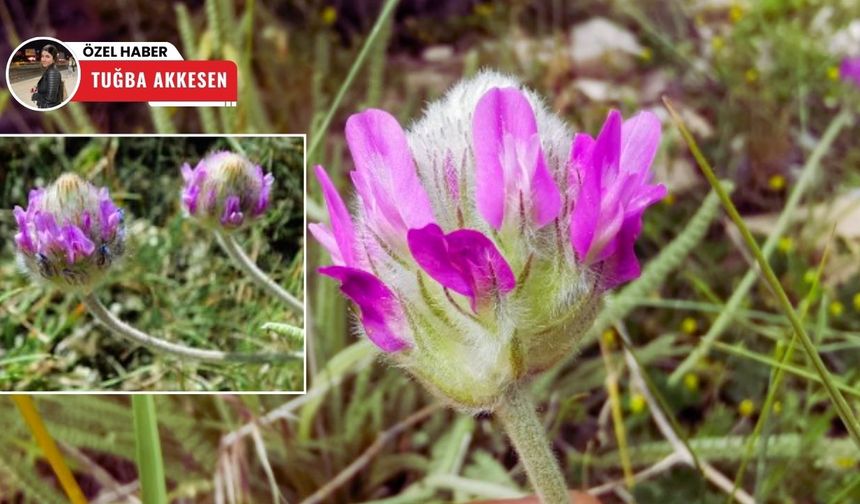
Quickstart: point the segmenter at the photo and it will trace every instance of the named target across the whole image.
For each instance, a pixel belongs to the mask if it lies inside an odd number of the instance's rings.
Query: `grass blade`
[[[856,445],[860,448],[860,425],[851,408],[837,387],[811,339],[802,324],[788,297],[753,236],[728,195],[719,182],[713,170],[699,149],[694,139],[668,99],[664,97],[664,103],[684,138],[703,173],[720,198],[728,214],[740,232],[748,248],[755,258],[768,285],[776,296],[782,310],[788,318],[795,332],[822,381],[835,407]]]
[[[780,238],[788,227],[790,217],[799,204],[802,196],[813,180],[813,175],[819,171],[818,167],[822,158],[838,135],[847,124],[851,116],[846,109],[833,119],[816,147],[812,152],[805,164],[794,188],[789,196],[784,208],[762,248],[764,257],[768,258],[776,247]],[[669,376],[669,383],[676,386],[695,364],[705,357],[720,335],[728,328],[735,317],[742,301],[747,298],[747,294],[753,285],[757,276],[754,269],[750,269],[740,282],[727,302],[724,309],[713,323],[708,331],[702,338],[700,343]]]
[[[67,496],[72,504],[86,504],[87,500],[73,475],[66,464],[62,455],[53,439],[45,426],[32,398],[27,395],[12,395],[11,398],[16,405],[55,474]]]
[[[163,462],[153,395],[132,395],[132,402],[136,448],[136,458],[140,483],[142,500],[148,504],[167,504],[167,498]]]
[[[384,33],[384,28],[388,20],[393,14],[399,0],[387,0],[384,5],[372,29],[337,93],[326,115],[319,126],[307,152],[307,159],[313,162],[317,160],[317,151],[321,146],[329,126],[341,102],[363,64],[369,55],[378,38]]]

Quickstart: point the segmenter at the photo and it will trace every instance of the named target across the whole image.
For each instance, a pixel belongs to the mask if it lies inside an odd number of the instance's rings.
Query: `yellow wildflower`
[[[841,302],[837,300],[830,303],[829,308],[830,314],[834,317],[839,317],[843,314],[844,310],[844,306]]]
[[[698,376],[694,373],[687,373],[684,377],[683,381],[685,387],[689,390],[694,392],[699,389],[700,381]]]
[[[755,406],[754,402],[750,399],[744,399],[738,406],[738,411],[741,416],[746,417],[750,417],[755,411]]]
[[[337,20],[337,9],[333,6],[326,6],[321,13],[321,18],[324,25],[329,26],[333,25]]]
[[[781,174],[774,174],[769,178],[768,183],[769,188],[774,191],[780,191],[785,187],[786,183],[785,177]]]
[[[611,349],[615,347],[617,342],[617,336],[615,330],[611,328],[604,330],[602,335],[602,339],[607,348]]]
[[[688,335],[692,335],[696,333],[698,329],[698,324],[695,318],[691,317],[686,317],[681,324],[681,330]]]
[[[645,398],[642,394],[636,393],[630,397],[629,404],[629,408],[632,413],[637,414],[645,410],[647,403]]]

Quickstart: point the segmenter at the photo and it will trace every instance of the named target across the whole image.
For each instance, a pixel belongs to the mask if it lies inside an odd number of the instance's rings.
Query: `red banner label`
[[[95,60],[80,60],[79,64],[81,75],[80,84],[72,100],[78,102],[236,102],[238,93],[237,67],[235,62],[226,60],[171,61]]]

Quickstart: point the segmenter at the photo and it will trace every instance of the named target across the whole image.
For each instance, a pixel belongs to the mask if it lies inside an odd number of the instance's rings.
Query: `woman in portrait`
[[[36,102],[37,108],[51,108],[60,104],[63,99],[63,84],[60,72],[56,66],[56,61],[58,52],[55,46],[49,44],[43,47],[41,51],[41,65],[45,69],[36,87],[31,89],[32,95],[31,99]]]

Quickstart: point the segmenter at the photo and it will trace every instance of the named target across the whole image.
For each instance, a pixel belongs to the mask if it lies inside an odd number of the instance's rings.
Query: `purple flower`
[[[635,241],[641,231],[643,214],[646,208],[664,197],[667,189],[661,185],[651,185],[650,167],[660,142],[660,122],[652,113],[642,112],[622,124],[621,113],[612,110],[596,140],[586,134],[577,134],[574,140],[570,158],[570,188],[573,205],[570,222],[570,240],[579,261],[585,265],[594,267],[603,280],[602,286],[608,289],[638,277],[640,270],[634,249]]]
[[[25,268],[44,280],[61,287],[90,288],[101,278],[106,270],[124,251],[123,212],[112,202],[107,188],[97,188],[74,174],[64,174],[47,188],[34,189],[30,192],[26,210],[17,205],[13,211],[18,227],[15,241],[20,259]]]
[[[840,67],[840,76],[844,81],[849,82],[859,87],[860,87],[860,57],[853,58],[846,58],[842,60]]]
[[[184,182],[184,186],[181,192],[182,203],[188,214],[196,218],[205,225],[222,230],[234,230],[265,213],[269,205],[271,189],[274,182],[272,174],[265,174],[260,166],[253,163],[241,155],[225,151],[210,154],[203,159],[192,169],[189,163],[182,164],[181,171]]]
[[[323,167],[315,167],[331,224],[310,224],[309,230],[329,253],[335,266],[320,267],[319,272],[340,282],[342,292],[357,305],[362,332],[397,363],[444,398],[467,410],[492,409],[499,395],[514,382],[552,365],[569,353],[595,317],[603,291],[638,275],[638,263],[633,250],[645,208],[665,194],[663,186],[650,185],[650,166],[659,143],[660,126],[653,114],[642,113],[622,125],[620,113],[613,112],[596,141],[587,135],[573,136],[564,123],[545,109],[540,100],[511,78],[492,73],[484,73],[453,88],[441,101],[429,105],[425,116],[405,132],[394,117],[382,110],[366,110],[347,119],[346,136],[355,167],[348,175],[358,195],[352,215]]]
[[[341,281],[343,292],[359,306],[365,332],[382,350],[393,351],[409,347],[409,334],[397,334],[382,327],[407,327],[400,299],[386,283],[371,272],[375,264],[400,259],[409,261],[413,269],[422,269],[443,288],[468,297],[471,309],[477,312],[481,300],[510,291],[515,283],[512,271],[491,240],[476,230],[460,229],[446,235],[436,223],[429,197],[418,175],[405,134],[395,119],[385,111],[372,109],[348,118],[346,129],[347,140],[356,168],[350,175],[360,198],[358,227],[354,225],[345,205],[322,167],[317,167],[316,172],[331,219],[331,229],[319,224],[310,224],[310,231],[330,253],[335,263],[346,267],[322,268],[320,272]],[[354,285],[374,286],[360,296]],[[386,314],[390,320],[379,323],[379,317]],[[376,307],[374,294],[385,307]],[[359,237],[374,237],[360,243]],[[372,328],[365,321],[374,321]]]

